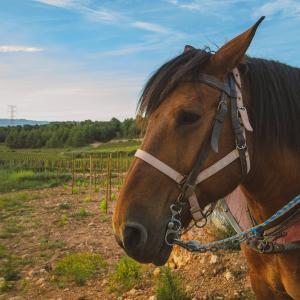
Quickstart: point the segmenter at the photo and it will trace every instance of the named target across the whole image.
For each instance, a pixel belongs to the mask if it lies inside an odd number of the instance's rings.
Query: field
[[[57,300],[74,299],[155,299],[159,300],[178,299],[254,299],[247,274],[247,266],[239,250],[232,250],[215,254],[192,255],[175,247],[167,267],[157,268],[152,265],[141,265],[128,258],[114,240],[111,225],[112,214],[119,189],[132,158],[132,152],[139,143],[125,142],[122,146],[118,143],[101,146],[96,151],[92,148],[74,152],[62,150],[56,152],[40,150],[26,152],[28,160],[24,159],[25,152],[18,151],[7,154],[1,169],[0,222],[0,299],[20,300],[25,299],[53,299]],[[193,231],[186,237],[199,238],[203,241],[214,239],[222,234],[212,226],[204,230]],[[69,163],[69,168],[58,165],[52,169],[42,161],[65,161]]]

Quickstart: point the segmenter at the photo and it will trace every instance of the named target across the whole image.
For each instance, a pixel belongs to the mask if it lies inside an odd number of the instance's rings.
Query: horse
[[[147,125],[140,152],[130,166],[118,198],[113,217],[113,227],[116,240],[129,256],[142,263],[153,263],[158,266],[165,264],[172,250],[173,243],[167,239],[166,233],[175,226],[170,220],[181,223],[183,228],[187,228],[194,216],[198,221],[206,217],[205,207],[224,197],[239,187],[245,196],[248,208],[254,220],[261,224],[297,195],[300,191],[300,69],[275,61],[246,56],[246,52],[263,18],[262,17],[251,27],[222,46],[215,52],[187,46],[181,54],[162,65],[152,76],[146,84],[138,104],[138,113],[146,118]],[[300,299],[300,248],[287,251],[266,253],[256,251],[246,243],[242,243],[241,247],[248,264],[251,284],[257,299]],[[243,100],[242,106],[238,107],[236,85],[233,70],[240,81],[240,96]],[[195,174],[202,173],[218,164],[214,171],[197,182]],[[227,112],[230,101],[231,114]],[[178,203],[182,205],[179,209],[175,207]],[[230,161],[229,154],[235,155]],[[224,162],[221,167],[219,161]]]

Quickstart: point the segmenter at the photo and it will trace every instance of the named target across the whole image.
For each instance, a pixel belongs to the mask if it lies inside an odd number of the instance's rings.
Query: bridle
[[[250,160],[246,140],[245,129],[249,131],[253,131],[249,121],[247,111],[243,104],[243,99],[241,91],[241,79],[238,69],[234,68],[232,72],[227,77],[226,82],[221,81],[215,77],[207,74],[200,73],[198,81],[220,91],[221,93],[216,114],[213,122],[211,134],[206,140],[201,148],[196,160],[190,173],[186,176],[181,174],[160,160],[143,150],[139,149],[135,154],[136,157],[144,161],[172,179],[177,183],[180,189],[180,193],[176,201],[170,207],[172,215],[171,219],[168,224],[165,239],[167,244],[173,245],[173,239],[181,233],[182,227],[179,217],[188,200],[190,208],[189,209],[195,224],[199,227],[203,227],[206,223],[208,215],[212,212],[214,206],[212,205],[203,209],[200,206],[195,191],[197,185],[220,171],[237,159],[240,160],[242,180],[250,171]],[[222,126],[229,108],[230,107],[231,122],[236,144],[235,149],[212,165],[204,170],[200,171],[211,147],[217,153],[219,150],[219,140]]]

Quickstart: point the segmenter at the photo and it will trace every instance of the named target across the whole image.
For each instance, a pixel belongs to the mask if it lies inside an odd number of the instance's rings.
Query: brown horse
[[[250,211],[256,221],[261,222],[270,216],[300,192],[300,70],[277,62],[244,56],[261,20],[251,28],[227,43],[214,54],[207,51],[187,47],[183,53],[163,65],[149,80],[142,95],[139,105],[139,112],[147,117],[147,128],[141,149],[183,174],[189,174],[212,131],[215,116],[218,106],[219,90],[199,80],[199,74],[205,73],[224,82],[231,71],[237,67],[241,75],[244,104],[248,110],[253,132],[248,131],[246,135],[251,164],[251,170],[246,176],[242,176],[240,160],[234,161],[212,176],[197,185],[195,192],[202,208],[232,192],[237,186],[241,186],[246,197]],[[165,264],[172,249],[165,241],[166,228],[171,216],[170,207],[176,200],[180,191],[172,179],[141,159],[136,159],[132,163],[121,191],[114,214],[113,225],[117,241],[131,257],[143,263]],[[261,254],[244,245],[243,250],[249,265],[252,287],[258,299],[300,299],[300,250],[295,250],[278,254]],[[209,149],[202,165],[202,170],[212,165],[232,151],[236,144],[229,113],[224,120],[219,142],[219,152]],[[181,217],[182,222],[186,227],[192,219],[189,210],[184,210]]]

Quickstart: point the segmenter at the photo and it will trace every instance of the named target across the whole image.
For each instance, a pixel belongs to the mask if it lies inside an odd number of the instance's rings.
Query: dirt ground
[[[116,264],[124,254],[122,250],[115,241],[112,233],[111,222],[113,203],[109,206],[107,214],[99,209],[100,193],[94,193],[91,201],[85,193],[70,194],[70,191],[63,188],[55,188],[30,192],[39,194],[37,198],[29,201],[26,208],[10,213],[0,222],[0,234],[13,221],[18,230],[11,230],[10,234],[4,234],[0,235],[0,244],[4,246],[9,254],[28,262],[22,266],[19,279],[15,283],[15,288],[0,294],[0,300],[43,299],[61,300],[118,299],[155,299],[155,289],[152,278],[160,271],[154,266],[149,266],[148,274],[152,274],[124,295],[116,295],[108,291],[108,282],[110,273],[114,271]],[[250,286],[245,260],[239,251],[230,251],[213,254],[190,254],[183,250],[175,249],[168,265],[181,276],[185,288],[194,299],[254,299]],[[82,287],[72,283],[65,285],[61,285],[53,281],[53,270],[57,262],[67,254],[78,252],[91,252],[101,254],[109,264],[106,273],[89,281]],[[201,230],[196,233],[206,239],[212,238],[207,231]],[[80,216],[79,210],[83,209],[88,213]]]

